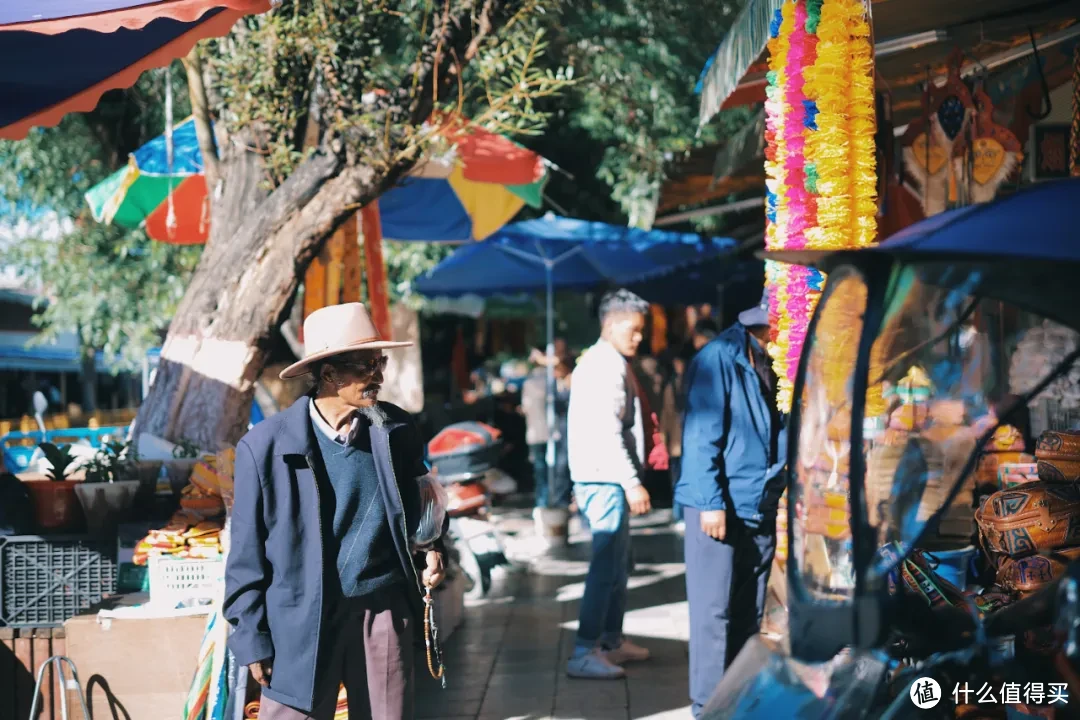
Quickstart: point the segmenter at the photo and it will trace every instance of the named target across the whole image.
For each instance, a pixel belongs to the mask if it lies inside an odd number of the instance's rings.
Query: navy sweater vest
[[[324,533],[327,521],[332,529],[330,537],[326,537],[328,561],[336,558],[337,575],[343,595],[347,597],[361,597],[391,585],[403,579],[404,575],[395,549],[384,502],[381,496],[375,462],[370,449],[370,435],[362,429],[353,445],[345,446],[333,441],[315,429],[325,470],[326,482],[321,493]]]

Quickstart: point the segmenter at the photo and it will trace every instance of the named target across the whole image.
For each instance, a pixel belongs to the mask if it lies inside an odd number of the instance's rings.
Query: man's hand
[[[626,491],[626,497],[631,511],[633,515],[643,515],[651,511],[651,500],[648,492],[643,485],[639,485]]]
[[[437,551],[433,550],[426,553],[426,567],[422,575],[422,581],[427,588],[433,589],[439,586],[445,578],[445,572],[442,554]]]
[[[250,664],[248,668],[253,679],[262,687],[269,687],[272,673],[272,663],[268,659]]]
[[[721,510],[717,511],[704,511],[700,513],[700,526],[703,533],[708,536],[718,541],[723,541],[726,536],[726,511]]]

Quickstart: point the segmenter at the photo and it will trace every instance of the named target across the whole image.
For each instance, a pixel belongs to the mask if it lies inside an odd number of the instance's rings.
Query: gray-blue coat
[[[324,572],[336,572],[335,567],[324,568],[324,538],[331,528],[321,528],[320,499],[315,472],[323,472],[305,395],[286,410],[256,425],[237,445],[235,467],[235,497],[231,523],[231,545],[226,568],[226,593],[223,615],[235,627],[228,645],[242,665],[273,659],[272,680],[264,695],[289,706],[310,712],[315,700],[317,663],[332,630],[323,626],[330,604],[324,589]],[[427,473],[424,446],[407,412],[382,402],[390,421],[383,427],[371,426],[372,449],[394,541],[409,584],[415,582],[415,592],[408,592],[411,608],[419,620],[423,609],[422,588],[407,541],[419,523],[420,499],[416,478]]]

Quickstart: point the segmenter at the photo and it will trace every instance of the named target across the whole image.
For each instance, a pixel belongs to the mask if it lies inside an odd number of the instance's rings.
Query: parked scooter
[[[460,552],[460,563],[467,580],[466,597],[479,598],[487,595],[492,586],[492,570],[509,564],[504,551],[502,539],[490,514],[491,500],[490,487],[501,479],[502,473],[495,466],[503,447],[500,430],[475,421],[452,424],[440,432],[428,443],[428,457],[435,475],[446,490],[449,499],[450,533],[455,546]]]

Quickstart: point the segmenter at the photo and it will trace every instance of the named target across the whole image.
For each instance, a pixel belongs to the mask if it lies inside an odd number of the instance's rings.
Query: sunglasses
[[[380,372],[384,371],[388,363],[388,357],[383,355],[368,360],[355,362],[342,363],[337,367],[352,369],[358,376],[370,376]]]

